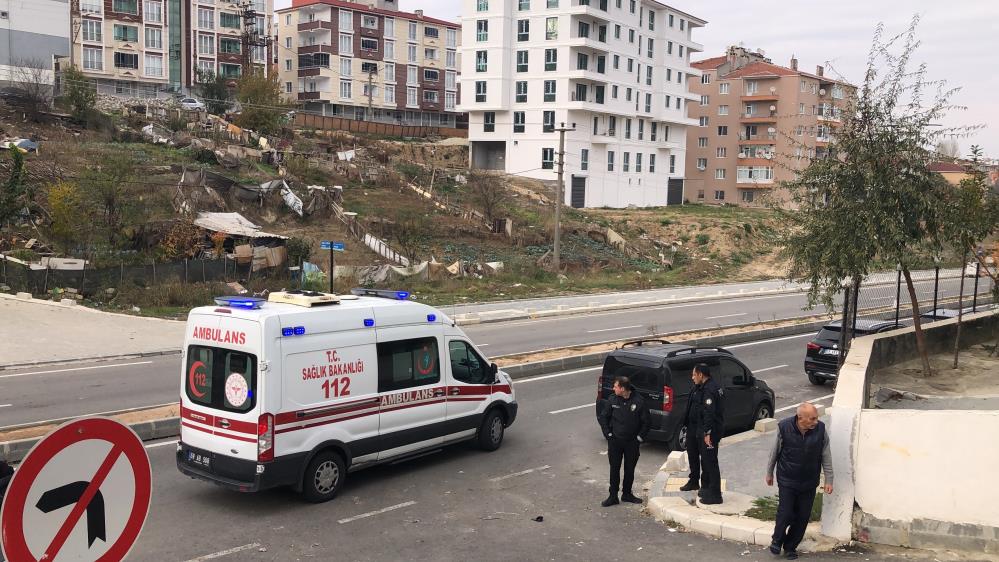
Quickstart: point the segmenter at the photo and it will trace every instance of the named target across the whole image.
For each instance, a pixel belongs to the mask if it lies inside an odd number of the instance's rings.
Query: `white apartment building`
[[[29,2],[9,1],[0,3],[0,84],[14,84],[27,81],[39,80],[50,84],[54,82],[53,69],[53,58],[68,55],[70,51],[70,17],[68,0],[36,0]]]
[[[563,124],[575,130],[566,133],[564,167],[565,203],[577,207],[659,206],[682,203],[687,127],[699,124],[687,116],[687,104],[699,100],[688,89],[688,80],[698,80],[702,72],[690,66],[690,54],[704,49],[692,39],[692,29],[706,25],[705,21],[651,0],[464,0],[462,28],[461,102],[458,109],[468,113],[471,167],[548,180],[556,179],[559,135],[555,130]]]

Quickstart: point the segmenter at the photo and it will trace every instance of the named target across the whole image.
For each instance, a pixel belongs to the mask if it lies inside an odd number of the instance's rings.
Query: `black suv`
[[[837,320],[823,326],[814,338],[806,344],[806,354],[804,362],[804,368],[810,382],[815,385],[822,385],[828,380],[835,380],[837,376],[840,352],[839,345],[842,321]],[[905,326],[892,320],[857,319],[853,335],[859,337],[892,330]]]
[[[613,383],[616,376],[627,376],[649,407],[651,418],[650,439],[667,442],[672,449],[682,450],[685,445],[686,431],[684,416],[693,384],[691,378],[693,367],[698,363],[706,363],[711,369],[712,376],[724,389],[725,433],[754,427],[756,420],[774,417],[775,394],[765,382],[755,378],[750,370],[729,351],[719,347],[702,348],[660,340],[641,340],[626,343],[608,355],[598,380],[597,412],[605,405],[604,401],[613,395]]]

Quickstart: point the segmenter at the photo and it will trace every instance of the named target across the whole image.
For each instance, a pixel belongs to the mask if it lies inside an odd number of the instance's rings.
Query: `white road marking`
[[[753,370],[754,374],[778,369],[786,367],[788,367],[788,365],[784,364],[785,365],[780,365],[766,368]]]
[[[140,362],[136,362],[110,365],[103,365],[84,367],[71,368],[55,370],[30,372],[28,373],[19,373],[4,375],[0,375],[0,379],[5,378],[21,377],[25,376],[47,374],[66,372],[101,369],[105,369],[122,367],[149,364],[154,363],[151,361],[144,361]]]
[[[595,403],[590,403],[563,409],[548,412],[550,414],[557,414],[572,411],[589,407],[595,407]]]
[[[416,504],[415,500],[402,503],[377,510],[347,518],[338,520],[339,525],[370,517],[391,511],[411,506]]]
[[[522,384],[560,377],[603,369],[602,366],[595,366],[593,367],[563,372],[559,373],[528,378],[517,380],[514,381],[514,385],[518,386]]]
[[[0,404],[0,408],[7,407],[9,407],[13,405],[11,404]]]
[[[603,329],[593,330],[586,331],[588,333],[594,333],[614,331],[621,330],[637,328],[641,328],[641,325],[632,325],[634,326],[629,326]]]
[[[232,554],[249,550],[260,547],[261,543],[251,543],[210,554],[189,560],[186,562],[201,562],[226,556]]]
[[[875,301],[886,300],[890,300],[894,301],[895,299],[896,298],[889,296],[885,296],[887,297],[873,297],[869,300]]]
[[[511,478],[515,477],[529,474],[538,471],[542,471],[551,468],[550,465],[545,465],[539,467],[533,468],[510,474],[489,479],[492,482],[497,482]]]
[[[481,348],[482,347],[487,347],[491,344],[485,343],[487,344],[476,344],[476,346]]]
[[[835,394],[829,394],[824,396],[812,399],[806,400],[813,403],[831,398],[835,396]],[[792,405],[777,409],[774,412],[775,414],[781,412],[797,408],[798,404]]]
[[[734,314],[723,315],[708,317],[706,317],[705,320],[710,320],[715,319],[726,318],[742,316],[744,316],[748,313],[736,313]]]
[[[159,447],[178,443],[178,440],[170,440],[172,441],[161,442],[148,445],[145,446],[146,449],[156,448]]]
[[[726,349],[731,349],[750,346],[794,339],[798,339],[806,337],[814,337],[815,333],[809,333],[792,336],[789,336],[765,340],[750,342],[739,344],[723,346]]]

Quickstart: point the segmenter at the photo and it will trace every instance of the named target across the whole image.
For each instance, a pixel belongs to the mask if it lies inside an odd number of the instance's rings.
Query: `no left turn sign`
[[[135,542],[147,517],[151,491],[151,471],[148,457],[140,439],[129,427],[108,418],[86,418],[66,423],[35,445],[21,464],[10,483],[0,510],[0,529],[3,552],[9,562],[90,561],[109,562],[123,560]]]

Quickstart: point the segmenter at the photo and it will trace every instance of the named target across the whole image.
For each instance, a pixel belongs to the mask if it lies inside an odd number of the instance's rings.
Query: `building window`
[[[198,10],[198,27],[202,29],[213,30],[214,28],[214,11],[210,9],[200,8]]]
[[[515,103],[527,103],[528,82],[526,81],[517,81],[516,84]]]
[[[353,36],[351,35],[341,33],[339,36],[339,55],[353,55]]]
[[[601,104],[605,103],[605,86],[601,85],[596,85],[598,86],[594,86],[594,99],[596,103]]]
[[[675,174],[676,172],[676,155],[670,155],[669,164],[669,174]]]
[[[554,8],[558,8],[559,6],[559,1],[557,0],[547,0],[547,8],[551,9]]]
[[[476,27],[477,32],[476,35],[476,40],[479,42],[483,42],[488,40],[488,20],[477,20]]]
[[[112,9],[114,12],[138,15],[138,0],[113,0]]]
[[[524,50],[522,51],[517,51],[516,72],[528,72],[528,51]]]
[[[657,133],[658,127],[656,122],[651,122],[650,139],[650,141],[655,142],[657,138]]]
[[[630,139],[631,137],[631,126],[632,120],[630,119],[625,119],[625,127],[624,138],[626,139]]]
[[[577,84],[576,89],[573,95],[573,101],[586,101],[587,97],[588,86],[585,84]]]
[[[435,48],[425,48],[424,59],[434,61],[438,60],[438,50]]]
[[[456,68],[456,50],[446,50],[446,60],[445,64],[446,68]]]
[[[607,151],[607,171],[612,172],[614,171],[615,157],[615,151]]]
[[[526,114],[523,111],[513,112],[513,133],[524,133],[525,131]]]
[[[239,15],[225,12],[219,12],[219,24],[221,28],[238,29],[241,27],[241,19]]]
[[[395,40],[385,40],[384,45],[384,59],[389,60],[395,60]]]
[[[517,22],[518,27],[517,38],[518,41],[529,41],[529,20],[523,19]]]
[[[384,90],[384,99],[385,103],[394,104],[396,103],[396,88],[392,85],[388,85]]]
[[[114,54],[114,65],[116,68],[139,69],[139,64],[138,55],[136,54],[116,52]]]
[[[446,47],[451,48],[457,48],[457,30],[448,28],[446,31]]]
[[[484,115],[483,132],[494,132],[495,130],[496,116],[495,112],[485,112]]]
[[[427,38],[431,38],[435,39],[439,38],[439,29],[435,27],[424,26],[424,36]]]
[[[488,0],[477,0],[477,11],[480,12],[488,11]]]
[[[626,89],[626,101],[631,102],[632,100],[632,90],[630,87]]]
[[[103,0],[81,0],[80,5],[80,9],[81,13],[86,14],[101,14],[103,11]]]
[[[113,26],[114,34],[114,41],[131,42],[133,43],[138,41],[138,27],[116,24]]]
[[[103,71],[103,50],[99,48],[83,47],[83,69],[88,70]]]
[[[530,10],[530,0],[518,0],[518,9],[521,11],[525,11]]]
[[[203,76],[209,79],[215,74],[215,64],[211,61],[199,60],[197,64],[198,68],[197,73],[199,77]]]
[[[552,80],[545,80],[544,83],[544,102],[552,102],[556,101],[556,81]]]
[[[557,68],[557,50],[553,48],[549,49],[545,49],[545,71],[555,71]]]
[[[407,85],[418,85],[418,66],[407,66]]]
[[[714,176],[716,180],[724,180],[726,177],[726,169],[722,168],[715,170],[715,176]]]
[[[645,106],[645,112],[647,113],[651,113],[652,99],[652,94],[650,93],[646,93]]]
[[[456,89],[456,77],[457,73],[453,71],[445,71],[445,88],[452,90]]]
[[[285,42],[285,46],[287,49],[291,49],[292,47],[292,41],[291,37],[286,37]]]
[[[546,19],[546,40],[558,40],[558,17],[550,17]]]
[[[554,169],[554,148],[542,148],[542,169]]]
[[[623,152],[622,171],[625,172],[630,172],[630,152]]]
[[[352,74],[352,63],[353,59],[346,57],[340,57],[340,73],[341,77],[350,77]]]
[[[97,42],[99,43],[103,41],[102,26],[102,22],[93,20],[83,19],[81,28],[83,41],[90,42]]]
[[[445,92],[445,111],[454,111],[456,108],[456,93],[452,92]]]
[[[387,38],[395,38],[395,19],[393,18],[386,17],[383,22],[384,30],[384,36]]]
[[[219,66],[220,71],[220,75],[226,78],[239,78],[241,75],[241,65],[235,64],[221,63]]]
[[[377,29],[377,17],[370,15],[362,15],[361,22],[361,27],[369,29]]]
[[[709,96],[707,95],[701,95],[700,98],[700,104],[701,106],[705,106],[709,105]]]
[[[718,108],[718,115],[722,116],[729,115],[729,106],[727,105],[720,105]]]
[[[703,189],[699,189],[697,192],[697,199],[702,200],[705,198],[705,192]]]
[[[423,101],[427,103],[432,103],[434,104],[439,103],[439,92],[436,90],[423,90]]]
[[[728,132],[728,127],[726,126],[718,126],[717,131],[718,136],[727,136]]]
[[[418,88],[407,87],[407,107],[418,107]]]
[[[424,81],[439,82],[439,71],[434,69],[424,69]]]
[[[285,82],[285,93],[292,93],[293,91],[293,86],[292,82]]]
[[[704,127],[708,126],[709,120],[710,119],[706,116],[703,116],[699,117],[699,126]]]
[[[227,38],[220,39],[219,52],[229,54],[239,54],[241,51],[241,43],[239,40]]]
[[[634,60],[629,58],[627,64],[627,71],[629,74],[633,72],[634,68]]]
[[[715,190],[714,193],[714,199],[718,201],[721,201],[725,199],[725,192],[722,190]]]
[[[589,33],[590,27],[589,23],[580,21],[578,24],[578,37],[583,38],[589,38]]]
[[[213,35],[203,34],[198,34],[198,52],[202,55],[215,55],[215,43]]]
[[[408,37],[409,41],[417,41],[417,36],[418,26],[416,22],[410,21],[408,24]]]
[[[144,75],[152,77],[163,77],[163,56],[161,55],[148,53],[144,55]]]
[[[630,31],[629,29],[629,43],[633,44],[635,41],[635,30],[631,29]]]
[[[696,161],[696,166],[698,170],[706,170],[707,164],[707,158],[697,158]]]
[[[648,154],[649,160],[649,173],[654,173],[655,171],[655,159],[656,155],[653,153]]]
[[[384,78],[385,82],[390,83],[396,83],[396,78],[395,74],[396,72],[396,65],[393,63],[385,63],[384,68]]]
[[[360,47],[362,51],[369,51],[369,52],[378,50],[378,41],[375,39],[366,38],[362,38],[360,43]]]
[[[588,55],[585,53],[577,53],[577,70],[588,70]]]
[[[743,202],[748,203],[752,203],[754,200],[754,192],[750,190],[741,190],[741,198]]]
[[[635,153],[635,172],[637,173],[641,173],[642,171],[642,153]]]
[[[339,11],[339,31],[353,31],[353,12],[341,9]]]
[[[652,38],[647,39],[647,57],[649,58],[653,58],[653,50],[654,42]]]
[[[407,44],[407,61],[410,63],[417,63],[417,46],[413,44]]]
[[[158,1],[146,0],[144,3],[144,19],[145,23],[162,23],[162,3]]]
[[[555,111],[543,111],[543,132],[553,132],[555,128]]]
[[[476,72],[485,72],[487,69],[487,51],[476,51]]]
[[[588,170],[589,149],[581,149],[580,160],[580,168],[583,172]]]
[[[729,89],[730,84],[726,82],[722,82],[724,83],[719,83],[719,94],[729,94],[729,93],[730,87]]]
[[[727,147],[717,147],[716,150],[716,157],[721,158],[727,157]]]
[[[637,139],[639,140],[643,140],[644,136],[644,126],[645,122],[644,119],[639,119],[638,122],[638,132]]]
[[[614,99],[618,99],[619,86],[617,85],[612,85],[612,98]]]
[[[479,103],[486,101],[487,95],[487,83],[484,81],[476,81],[475,84],[475,101]]]

